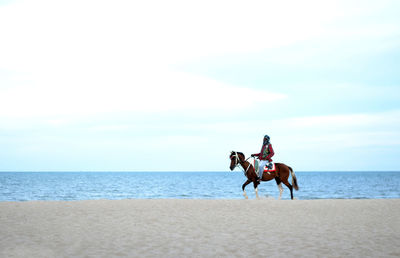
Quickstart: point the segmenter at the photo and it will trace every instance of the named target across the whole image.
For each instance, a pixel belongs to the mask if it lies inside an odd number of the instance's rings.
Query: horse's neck
[[[243,169],[248,170],[249,169],[251,164],[247,161],[242,161],[244,162],[240,162],[240,163],[243,168]]]
[[[241,161],[241,166],[242,166],[245,172],[245,174],[249,179],[249,175],[251,177],[255,175],[255,169],[254,171],[253,167],[250,162],[246,161],[242,162]]]

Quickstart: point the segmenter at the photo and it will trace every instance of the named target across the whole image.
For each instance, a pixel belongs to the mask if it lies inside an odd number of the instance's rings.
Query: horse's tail
[[[298,184],[297,183],[297,179],[295,175],[295,173],[292,168],[288,166],[289,169],[292,177],[292,184],[295,190],[299,190]]]

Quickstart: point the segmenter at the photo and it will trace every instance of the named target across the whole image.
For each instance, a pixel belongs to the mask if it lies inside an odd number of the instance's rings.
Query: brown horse
[[[275,163],[275,172],[268,173],[264,172],[262,176],[261,181],[267,181],[275,179],[280,191],[280,200],[283,190],[281,183],[285,184],[289,188],[292,201],[293,199],[293,187],[296,191],[299,189],[296,177],[294,172],[292,168],[282,163]],[[247,200],[248,197],[244,188],[253,181],[256,197],[259,198],[258,193],[258,184],[260,184],[257,180],[257,175],[255,171],[253,166],[245,159],[244,153],[232,151],[230,155],[231,162],[230,167],[231,171],[240,164],[244,171],[245,176],[247,177],[247,181],[242,185],[243,194]],[[288,182],[289,174],[291,174],[292,178],[292,182],[293,186]]]

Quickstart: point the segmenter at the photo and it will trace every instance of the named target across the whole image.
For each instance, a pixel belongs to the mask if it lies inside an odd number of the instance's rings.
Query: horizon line
[[[179,171],[167,170],[146,170],[148,171],[142,170],[0,170],[0,173],[22,173],[26,172],[37,173],[52,173],[50,172],[59,173],[98,173],[155,173],[191,173],[195,172],[222,173],[231,172],[229,173],[244,172],[242,171],[232,171],[226,170],[228,171],[212,170],[183,170]],[[298,172],[302,173],[303,172],[400,172],[400,170],[385,170],[379,171],[381,170],[297,170],[296,173]]]

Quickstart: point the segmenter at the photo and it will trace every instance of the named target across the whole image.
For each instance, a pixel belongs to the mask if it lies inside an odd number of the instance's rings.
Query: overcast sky
[[[264,134],[268,134],[276,153],[273,161],[287,163],[297,171],[400,170],[400,1],[158,1],[8,1],[0,1],[0,171],[228,171],[230,150],[241,151],[247,156],[260,150]]]

